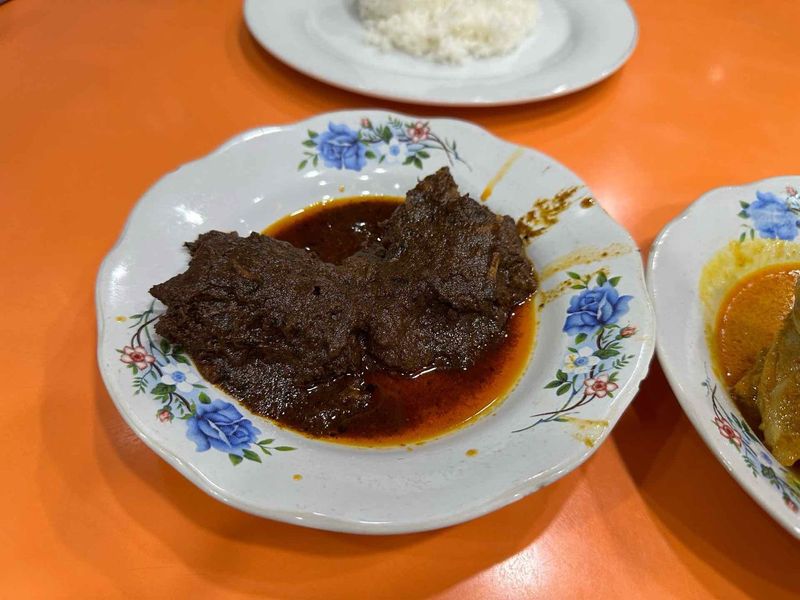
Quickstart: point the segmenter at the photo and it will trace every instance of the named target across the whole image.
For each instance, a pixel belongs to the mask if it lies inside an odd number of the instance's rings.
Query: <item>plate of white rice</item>
[[[304,74],[333,85],[375,97],[434,105],[504,105],[552,98],[583,89],[611,75],[623,65],[635,48],[638,32],[635,16],[626,0],[292,0],[244,0],[245,21],[256,40],[275,57]]]

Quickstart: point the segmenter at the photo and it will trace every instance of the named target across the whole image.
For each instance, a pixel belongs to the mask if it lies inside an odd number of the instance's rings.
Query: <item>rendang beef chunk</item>
[[[461,196],[448,170],[443,169],[419,183],[384,225],[381,248],[369,248],[346,262],[358,264],[363,254],[376,256],[368,275],[371,302],[366,313],[369,355],[387,368],[413,374],[429,367],[466,368],[473,364],[482,350],[501,336],[511,309],[526,298],[536,287],[533,272],[512,218],[497,215],[467,196]]]
[[[296,396],[298,390],[362,369],[364,355],[359,291],[350,285],[341,269],[320,261],[311,253],[281,241],[255,233],[243,238],[234,233],[212,231],[187,244],[192,258],[188,271],[150,289],[151,293],[169,308],[156,325],[157,332],[167,339],[185,347],[210,381],[221,384],[236,394],[251,399],[261,396],[288,398]]]
[[[337,265],[321,261],[311,252],[254,232],[245,239],[234,233],[208,232],[187,245],[191,256],[188,271],[152,288],[150,293],[168,307],[156,326],[157,333],[186,349],[207,379],[243,400],[251,410],[316,436],[346,433],[348,422],[374,409],[371,391],[362,376],[367,369],[380,369],[412,374],[431,368],[468,369],[486,348],[501,341],[512,308],[536,290],[536,279],[512,218],[495,214],[467,196],[461,196],[447,168],[421,181],[382,226],[380,238]]]

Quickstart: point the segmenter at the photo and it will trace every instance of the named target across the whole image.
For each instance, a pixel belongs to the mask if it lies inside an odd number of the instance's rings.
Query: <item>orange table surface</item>
[[[723,470],[687,421],[656,362],[636,399],[611,436],[588,463],[542,491],[486,517],[441,531],[393,537],[363,537],[303,529],[250,516],[210,499],[144,446],[124,423],[103,386],[95,360],[94,280],[100,261],[116,239],[134,202],[159,176],[211,150],[237,132],[260,125],[289,123],[323,111],[373,106],[423,115],[445,115],[468,119],[513,142],[538,148],[569,166],[586,181],[605,208],[647,249],[662,226],[703,192],[717,186],[800,172],[800,3],[795,0],[638,0],[632,3],[641,26],[639,47],[621,73],[588,90],[554,101],[495,109],[440,109],[374,100],[320,84],[287,68],[258,47],[244,27],[239,0],[14,0],[0,7],[0,238],[4,252],[0,265],[0,376],[6,387],[0,419],[3,488],[0,497],[0,597],[227,597],[306,598],[745,597],[786,598],[800,595],[800,544],[768,517]]]

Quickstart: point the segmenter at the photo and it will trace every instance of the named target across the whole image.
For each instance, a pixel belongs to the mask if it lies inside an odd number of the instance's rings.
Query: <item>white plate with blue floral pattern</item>
[[[722,300],[734,284],[749,273],[774,264],[800,262],[800,176],[778,177],[740,186],[719,188],[705,194],[665,228],[654,243],[649,258],[648,281],[657,314],[659,359],[672,388],[690,420],[714,454],[748,494],[793,535],[800,538],[800,482],[794,473],[779,464],[745,421],[716,372],[708,341]]]
[[[100,369],[112,398],[131,428],[156,452],[211,496],[253,514],[316,528],[362,533],[397,533],[432,529],[468,520],[508,504],[560,478],[585,461],[605,439],[637,391],[654,352],[654,320],[645,285],[640,255],[629,235],[604,212],[577,176],[545,155],[501,141],[473,124],[445,119],[426,120],[376,111],[323,114],[298,124],[257,129],[235,137],[213,153],[165,176],[137,203],[118,242],[102,264],[96,285]],[[374,449],[333,444],[304,437],[258,417],[200,377],[189,357],[154,334],[153,325],[164,309],[147,294],[150,286],[184,270],[188,260],[182,244],[213,228],[249,234],[310,203],[363,194],[401,195],[423,177],[448,164],[461,190],[477,198],[483,194],[492,210],[518,217],[544,209],[556,217],[540,227],[528,251],[540,275],[537,340],[526,371],[504,402],[470,425],[418,446]]]
[[[352,0],[244,0],[244,14],[248,28],[259,43],[277,58],[302,73],[335,86],[375,97],[434,105],[505,105],[558,97],[590,86],[610,76],[628,60],[637,42],[638,26],[634,15],[626,0],[540,0],[540,17],[533,32],[518,49],[507,56],[469,61],[459,65],[438,64],[395,51],[385,52],[369,44]]]

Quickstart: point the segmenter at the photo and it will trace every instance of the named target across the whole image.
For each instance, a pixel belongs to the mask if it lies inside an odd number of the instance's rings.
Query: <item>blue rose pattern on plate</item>
[[[261,432],[231,404],[220,400],[215,400],[208,404],[200,404],[196,405],[195,413],[187,420],[187,437],[195,442],[198,451],[205,451],[212,447],[217,450],[232,453],[237,453],[255,443]]]
[[[323,132],[316,137],[315,143],[319,154],[322,158],[325,165],[332,168],[360,171],[366,165],[366,147],[359,139],[359,133],[342,124],[336,125],[330,122],[328,130]]]
[[[574,272],[567,272],[569,288],[580,291],[570,299],[563,331],[571,337],[562,368],[558,369],[553,380],[546,385],[544,389],[554,389],[556,395],[565,397],[565,401],[558,410],[532,415],[536,422],[515,432],[524,431],[545,423],[566,421],[580,408],[595,400],[613,396],[617,389],[620,371],[632,361],[635,355],[625,353],[625,341],[636,334],[637,328],[629,324],[620,327],[619,321],[628,311],[632,296],[619,294],[618,287],[622,277],[608,277],[606,270],[601,270],[595,275],[580,275]]]
[[[738,216],[746,221],[742,226],[743,230],[738,239],[743,242],[748,236],[753,240],[757,234],[762,238],[792,241],[797,237],[800,226],[800,194],[793,186],[785,187],[786,198],[782,199],[774,193],[757,191],[755,200],[751,203],[740,201],[740,209]]]
[[[736,415],[725,410],[718,398],[718,386],[708,377],[701,385],[706,389],[707,396],[711,401],[715,417],[713,422],[718,429],[721,436],[734,446],[755,478],[764,478],[781,496],[786,506],[791,512],[796,514],[800,512],[800,482],[790,470],[776,463],[764,446],[745,421]]]
[[[412,165],[419,169],[423,169],[423,161],[431,157],[431,152],[443,152],[451,165],[458,161],[468,166],[458,153],[456,141],[439,137],[431,128],[428,121],[405,122],[390,116],[385,123],[377,124],[366,118],[361,119],[359,127],[355,129],[346,124],[329,122],[327,130],[320,132],[308,130],[308,137],[301,143],[307,148],[304,152],[304,157],[298,165],[298,170],[302,170],[309,166],[318,167],[320,158],[325,166],[330,168],[360,171],[370,162],[393,164]]]
[[[599,327],[617,322],[620,317],[628,312],[628,304],[632,296],[620,296],[614,285],[607,281],[593,289],[586,289],[581,293],[571,298],[567,317],[563,330],[570,335],[582,333],[591,333]]]
[[[253,450],[254,446],[267,456],[271,456],[273,451],[284,452],[296,449],[288,446],[272,446],[274,439],[258,439],[262,432],[232,404],[220,399],[211,399],[190,361],[181,348],[158,337],[153,330],[154,325],[160,317],[151,302],[149,309],[121,320],[134,320],[130,328],[134,330],[129,344],[118,350],[121,362],[131,370],[134,395],[149,393],[159,404],[155,417],[162,423],[170,423],[177,419],[186,422],[186,437],[195,443],[197,452],[204,452],[210,449],[227,453],[231,463],[236,466],[246,459],[255,462],[262,462],[261,456]]]

